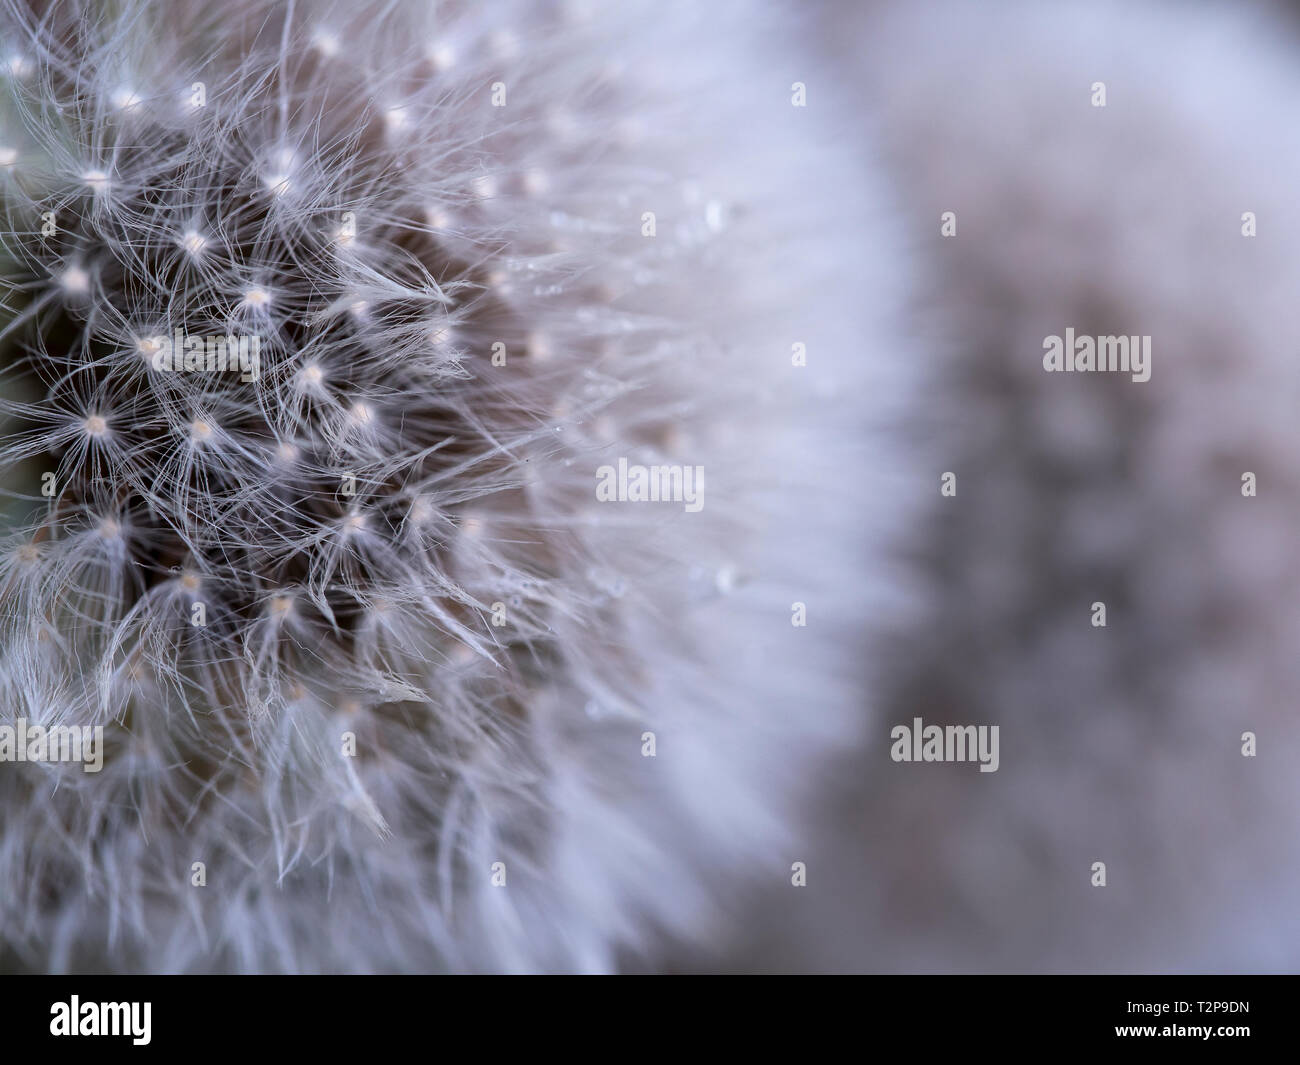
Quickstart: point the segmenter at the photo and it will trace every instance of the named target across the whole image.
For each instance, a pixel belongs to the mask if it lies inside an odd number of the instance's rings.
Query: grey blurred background
[[[887,695],[864,701],[867,741],[837,765],[806,847],[808,887],[795,889],[775,864],[769,893],[734,900],[734,950],[721,958],[684,948],[676,968],[778,971],[1295,971],[1300,965],[1298,804],[1300,571],[1300,205],[1300,51],[1295,4],[948,2],[817,4],[810,25],[825,63],[807,79],[852,114],[853,130],[882,162],[909,245],[912,333],[928,361],[928,400],[912,442],[933,468],[935,507],[909,554],[931,594],[924,622],[862,634],[863,662],[884,655]],[[1001,770],[981,775],[973,765],[892,763],[888,729],[918,715],[928,724],[999,724]],[[1064,332],[1152,335],[1152,377],[1043,373],[1042,338]],[[939,499],[939,475],[957,472],[957,498]],[[941,212],[957,212],[957,236],[940,236]],[[1107,603],[1107,628],[1090,626],[1092,602]],[[1108,885],[1091,886],[1092,862],[1106,862]],[[1244,731],[1257,734],[1258,756],[1242,757]],[[1241,495],[1244,471],[1258,477],[1258,497]],[[1244,211],[1256,213],[1258,236],[1241,235]],[[1106,83],[1107,107],[1091,106],[1096,81]]]

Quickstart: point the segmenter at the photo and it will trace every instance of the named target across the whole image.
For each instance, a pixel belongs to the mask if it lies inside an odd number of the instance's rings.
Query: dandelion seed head
[[[273,153],[267,171],[262,178],[263,184],[273,197],[283,197],[292,189],[294,172],[297,165],[297,155],[290,149],[280,149]]]
[[[435,42],[427,49],[427,58],[436,71],[448,71],[456,64],[456,52],[449,44],[442,42]]]
[[[292,183],[289,175],[281,172],[273,172],[263,179],[265,185],[271,194],[278,197],[287,194],[292,187]]]
[[[434,508],[426,498],[418,497],[411,502],[407,514],[407,519],[410,523],[418,525],[430,520],[434,515]]]
[[[838,231],[872,234],[850,205],[810,202],[795,169],[808,142],[774,144],[747,87],[774,68],[731,39],[704,51],[693,15],[639,18],[603,7],[581,25],[547,6],[391,3],[378,12],[304,15],[303,6],[236,0],[235,13],[202,0],[71,1],[10,10],[33,54],[9,61],[3,114],[24,139],[0,151],[3,206],[13,249],[6,280],[33,295],[0,370],[0,399],[24,393],[0,431],[6,470],[48,454],[58,495],[15,521],[0,629],[0,716],[40,700],[55,719],[105,726],[111,741],[103,774],[41,782],[24,767],[1,773],[0,924],[43,969],[100,954],[124,968],[191,970],[606,969],[650,927],[690,930],[697,913],[693,874],[776,854],[759,768],[790,757],[789,744],[721,763],[709,750],[789,735],[782,687],[737,666],[744,633],[769,630],[771,603],[810,593],[776,584],[782,559],[835,556],[823,550],[771,551],[765,530],[786,527],[754,485],[797,460],[778,427],[798,424],[793,398],[775,414],[753,397],[795,395],[777,360],[756,357],[790,330],[789,307],[820,321],[831,299],[789,267],[827,259],[794,238],[823,209]],[[681,463],[703,465],[727,493],[667,524],[668,507],[598,502],[595,468],[623,457],[656,459],[666,424],[683,424]],[[672,237],[680,173],[728,208],[707,250]],[[773,581],[760,609],[735,588],[726,625],[694,609],[720,560]],[[650,728],[672,734],[678,769],[621,776]],[[478,874],[482,856],[500,850],[511,871],[510,903],[525,920],[502,922],[503,893]],[[222,889],[196,892],[187,877],[199,855]],[[151,86],[188,87],[181,106],[153,107]],[[164,373],[143,371],[175,336],[185,339]],[[680,84],[652,73],[663,54],[685,63]],[[659,240],[640,236],[640,212],[663,211]],[[357,751],[345,754],[336,709],[349,716]],[[879,278],[851,269],[857,303]],[[492,106],[487,88],[508,81],[509,106]],[[742,446],[707,448],[731,425]],[[853,432],[819,414],[829,441]],[[703,198],[692,216],[699,231],[714,217]],[[57,233],[40,233],[45,207],[57,213]],[[618,137],[636,119],[644,142]]]
[[[389,133],[398,133],[407,127],[411,120],[409,109],[402,105],[394,105],[384,109],[383,116],[385,125]]]
[[[196,231],[191,229],[184,233],[180,241],[181,246],[193,257],[197,258],[202,254],[208,242],[206,238]]]
[[[260,286],[254,286],[244,290],[242,304],[246,307],[253,309],[262,309],[267,307],[271,304],[272,298],[269,290]]]
[[[73,295],[83,295],[89,293],[91,281],[90,276],[86,270],[78,266],[70,266],[64,270],[59,279],[60,285],[64,292]]]
[[[339,38],[331,31],[324,29],[319,29],[312,36],[312,46],[323,56],[327,58],[333,58],[338,56],[341,48]]]
[[[135,110],[142,103],[141,98],[136,91],[128,87],[120,87],[113,92],[111,96],[112,106],[119,111],[128,112]]]
[[[312,363],[302,368],[298,375],[301,387],[312,389],[318,389],[323,385],[325,378],[324,370],[317,364]]]

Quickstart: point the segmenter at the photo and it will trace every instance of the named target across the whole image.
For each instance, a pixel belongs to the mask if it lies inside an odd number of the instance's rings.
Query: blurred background
[[[807,849],[808,887],[797,890],[775,874],[768,895],[736,901],[736,947],[725,959],[685,951],[670,963],[689,969],[967,972],[1294,971],[1300,964],[1300,721],[1298,717],[1300,466],[1300,47],[1295,4],[899,1],[818,5],[813,32],[825,64],[807,80],[847,109],[891,181],[892,210],[909,236],[912,335],[926,354],[929,383],[914,442],[934,461],[934,509],[911,554],[930,591],[926,619],[863,640],[862,658],[888,661],[885,698],[864,707],[866,740],[838,764]],[[919,716],[928,724],[999,724],[1002,766],[988,775],[967,764],[893,764],[888,729]],[[1042,339],[1072,326],[1079,333],[1151,335],[1152,377],[1043,373]],[[938,498],[941,472],[957,473],[957,496]],[[1106,602],[1107,627],[1091,627],[1092,602]],[[1258,496],[1242,496],[1242,473],[1257,475]],[[1107,886],[1092,886],[1093,862],[1106,862]],[[956,212],[957,234],[940,235],[944,211]],[[1257,735],[1257,756],[1243,757],[1243,732]],[[1254,213],[1258,235],[1243,236],[1243,213]],[[1105,83],[1106,106],[1093,107],[1095,82]]]

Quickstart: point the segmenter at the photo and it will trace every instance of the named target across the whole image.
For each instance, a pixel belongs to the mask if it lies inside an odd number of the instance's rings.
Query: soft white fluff
[[[107,725],[109,755],[99,775],[59,765],[0,765],[0,928],[22,966],[181,970],[610,969],[620,949],[646,950],[657,935],[711,936],[746,876],[786,881],[801,852],[795,810],[824,750],[852,730],[860,707],[855,621],[886,608],[891,584],[874,560],[906,508],[886,423],[906,399],[906,361],[891,331],[890,242],[865,163],[847,152],[830,98],[787,21],[740,6],[465,4],[126,3],[57,5],[41,23],[10,11],[0,141],[10,283],[2,461],[33,516],[18,526],[0,562],[3,720]],[[705,467],[705,507],[595,502],[595,469],[618,459]],[[261,379],[154,371],[149,338],[176,331],[260,335]],[[34,492],[45,470],[56,474],[52,501]],[[791,106],[793,82],[808,83],[809,107]],[[807,604],[807,628],[791,625],[793,603]],[[644,732],[655,732],[657,757],[642,757]]]

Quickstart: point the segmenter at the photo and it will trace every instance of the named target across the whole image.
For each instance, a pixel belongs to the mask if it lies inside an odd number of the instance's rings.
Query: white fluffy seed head
[[[71,295],[80,295],[87,294],[90,290],[91,279],[87,271],[79,266],[74,265],[66,268],[59,277],[59,283],[64,292]]]
[[[759,868],[781,849],[785,787],[766,780],[774,766],[794,777],[842,728],[831,710],[814,736],[791,732],[791,693],[747,658],[746,639],[819,582],[788,570],[817,542],[818,576],[848,582],[857,564],[806,530],[777,546],[776,471],[810,456],[834,466],[859,422],[823,403],[811,418],[772,345],[800,320],[833,321],[828,305],[868,306],[883,278],[854,260],[813,279],[789,266],[833,261],[798,234],[856,232],[852,246],[877,246],[859,206],[806,195],[815,180],[858,172],[752,87],[774,67],[755,14],[728,13],[726,45],[690,7],[613,6],[582,21],[520,1],[438,7],[412,1],[304,18],[301,6],[237,0],[238,18],[206,0],[66,0],[39,19],[10,12],[35,58],[2,88],[24,162],[0,183],[14,284],[36,293],[0,373],[1,465],[14,476],[48,454],[59,493],[18,535],[44,544],[0,612],[0,713],[106,726],[111,754],[101,774],[63,775],[54,790],[29,767],[1,773],[0,928],[44,969],[66,961],[65,943],[107,967],[178,970],[603,969],[657,926],[685,934],[710,923],[705,876]],[[680,464],[706,468],[703,508],[598,499],[597,469],[622,457],[653,461],[668,426],[682,424]],[[827,368],[842,395],[881,393],[857,385],[860,357]],[[875,321],[812,343],[857,353]],[[202,80],[204,102],[161,109],[151,100]],[[335,710],[355,705],[355,752],[345,752]],[[672,758],[642,758],[643,733],[671,737]],[[188,877],[198,854],[221,891],[195,892]],[[44,210],[57,213],[57,240],[32,231]],[[704,579],[725,565],[767,581]],[[700,198],[687,204],[674,174],[692,174]],[[490,881],[495,860],[508,868],[508,894]],[[660,213],[656,238],[642,236],[644,211]],[[726,613],[708,607],[725,585]],[[635,118],[640,140],[618,137]]]
[[[386,108],[383,112],[384,123],[390,133],[398,133],[407,127],[411,120],[410,110],[402,105],[393,105]]]
[[[196,231],[191,229],[186,231],[180,239],[181,247],[191,256],[197,258],[202,254],[208,243],[206,238]]]
[[[338,37],[331,31],[327,29],[319,29],[313,33],[311,40],[312,45],[324,58],[333,58],[339,55],[341,47]]]
[[[278,148],[270,154],[262,179],[262,183],[271,196],[279,198],[287,195],[294,188],[294,175],[298,162],[296,154],[289,148]]]
[[[436,41],[428,47],[427,54],[428,60],[435,70],[441,72],[449,71],[454,65],[456,60],[456,52],[448,43]]]
[[[304,389],[319,390],[325,381],[325,373],[318,364],[309,364],[300,371],[298,375],[299,386]]]
[[[114,91],[111,95],[110,100],[113,107],[120,111],[129,112],[138,108],[142,102],[139,94],[129,87],[123,86]]]

